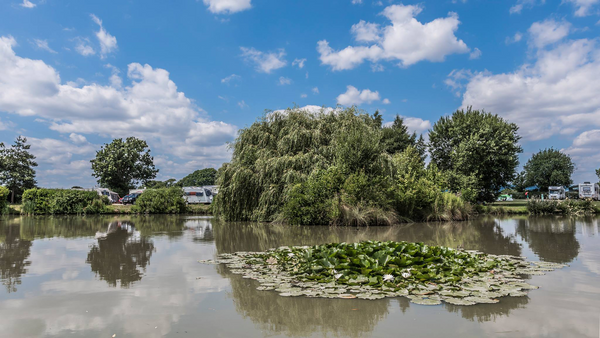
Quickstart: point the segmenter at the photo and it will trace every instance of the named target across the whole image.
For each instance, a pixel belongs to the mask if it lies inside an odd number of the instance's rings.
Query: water
[[[291,227],[263,224],[226,223],[202,217],[161,216],[157,217],[45,217],[0,218],[0,337],[182,337],[189,336],[215,337],[342,336],[388,337],[392,336],[427,337],[598,337],[600,333],[600,218],[485,218],[468,222],[441,224],[417,224],[388,228],[359,229],[318,227]],[[330,242],[353,242],[367,239],[418,241],[454,247],[459,246],[495,254],[523,255],[529,259],[568,263],[569,267],[540,276],[534,276],[527,282],[541,287],[525,297],[502,298],[499,304],[484,304],[468,307],[447,305],[425,306],[410,304],[406,298],[384,299],[378,301],[280,297],[275,292],[255,290],[257,282],[229,273],[226,267],[198,264],[199,259],[212,259],[218,253],[241,251],[259,251],[283,245],[306,245]]]

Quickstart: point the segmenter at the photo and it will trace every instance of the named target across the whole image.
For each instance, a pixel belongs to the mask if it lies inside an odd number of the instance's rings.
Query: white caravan
[[[585,199],[600,200],[600,186],[596,183],[584,182],[583,184],[579,184],[579,198],[581,199]]]
[[[184,197],[188,204],[212,204],[213,195],[211,190],[207,188],[203,187],[183,187]]]
[[[110,189],[104,188],[93,188],[89,189],[73,189],[71,190],[90,191],[95,191],[97,192],[99,196],[106,196],[108,197],[110,202],[112,203],[116,203],[119,201],[120,197],[117,193],[109,190]]]
[[[550,186],[549,189],[549,193],[548,198],[552,200],[563,200],[567,197],[566,196],[565,188],[561,186]]]

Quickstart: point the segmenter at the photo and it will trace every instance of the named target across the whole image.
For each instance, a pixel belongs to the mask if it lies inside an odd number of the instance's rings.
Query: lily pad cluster
[[[216,260],[199,261],[203,263],[226,264],[232,272],[260,282],[259,290],[275,290],[282,296],[298,296],[351,299],[356,298],[370,300],[402,296],[409,298],[414,304],[435,305],[445,302],[456,305],[473,305],[479,303],[497,303],[499,298],[507,296],[525,296],[527,290],[538,288],[525,282],[523,275],[540,275],[566,265],[547,262],[528,262],[523,257],[485,254],[477,251],[461,250],[438,246],[430,246],[423,243],[366,241],[359,243],[334,243],[314,246],[282,247],[264,252],[241,252],[219,255]]]

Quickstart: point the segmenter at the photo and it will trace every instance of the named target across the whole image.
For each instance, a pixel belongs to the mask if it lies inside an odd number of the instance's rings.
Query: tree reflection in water
[[[318,333],[325,336],[329,333],[345,337],[357,337],[373,331],[378,322],[387,317],[390,300],[386,299],[374,301],[362,300],[328,299],[300,297],[283,297],[273,291],[259,291],[255,289],[260,285],[255,281],[243,278],[239,275],[231,274],[226,266],[217,266],[218,272],[225,277],[229,278],[232,290],[231,295],[234,301],[237,312],[250,319],[263,330],[267,330],[270,335],[301,336],[308,336]]]
[[[30,255],[30,249],[33,242],[26,240],[22,240],[20,236],[20,227],[17,225],[4,224],[0,225],[0,280],[5,287],[8,293],[17,291],[16,286],[21,284],[21,276],[27,272],[27,268],[31,263],[28,259]]]
[[[543,261],[562,263],[568,263],[574,260],[579,254],[580,245],[575,236],[576,232],[576,224],[577,218],[552,216],[554,217],[532,217],[519,219],[516,228],[516,232],[526,241],[533,252]]]
[[[98,234],[98,243],[93,245],[88,254],[86,262],[90,264],[92,270],[100,279],[104,280],[110,285],[114,287],[119,283],[121,287],[127,288],[133,283],[141,279],[149,262],[154,250],[154,243],[134,229],[132,222],[126,222],[114,221],[109,223],[107,232]]]

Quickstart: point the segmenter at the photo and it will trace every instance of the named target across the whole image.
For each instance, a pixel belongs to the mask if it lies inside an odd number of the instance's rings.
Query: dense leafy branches
[[[441,170],[450,172],[465,177],[473,176],[478,186],[478,191],[477,201],[493,201],[498,191],[513,180],[518,162],[518,154],[522,152],[522,148],[518,143],[521,137],[517,134],[518,126],[508,122],[496,115],[469,108],[465,111],[459,110],[449,117],[442,117],[433,127],[429,134],[431,159]],[[451,188],[458,190],[457,186],[450,184]]]
[[[549,186],[567,186],[573,183],[571,176],[574,172],[575,166],[569,155],[563,153],[558,150],[552,148],[548,148],[540,151],[532,156],[524,166],[525,176],[525,181],[529,187],[535,185],[542,191],[547,191]]]
[[[158,171],[155,167],[146,141],[133,137],[129,137],[124,141],[121,139],[115,139],[109,144],[105,144],[96,154],[96,158],[91,160],[93,173],[94,177],[98,178],[98,182],[101,186],[109,188],[123,195],[127,193],[128,190],[155,178]]]
[[[38,164],[34,161],[36,157],[29,152],[31,146],[27,144],[27,139],[19,135],[14,144],[9,147],[5,147],[4,144],[0,143],[0,182],[10,190],[12,203],[21,196],[24,190],[32,188],[36,186],[35,175],[36,173],[34,169]]]
[[[214,185],[216,180],[217,170],[213,168],[206,168],[204,169],[197,170],[181,179],[181,180],[177,182],[177,186],[185,187],[192,186],[197,186]]]

